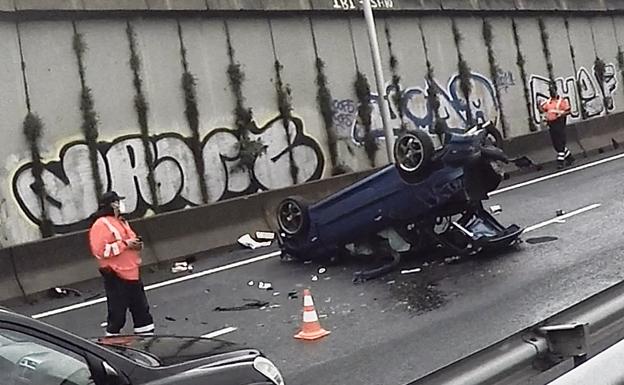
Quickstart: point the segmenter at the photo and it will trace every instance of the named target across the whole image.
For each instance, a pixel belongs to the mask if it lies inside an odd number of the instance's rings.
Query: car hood
[[[245,355],[256,356],[249,350],[243,350],[243,347],[235,343],[218,339],[210,339],[198,337],[164,336],[123,336],[105,337],[95,340],[100,345],[106,347],[130,358],[136,360],[136,356],[135,352],[139,351],[147,354],[157,360],[159,364],[152,364],[152,366],[170,366],[197,360],[208,357],[221,355],[240,351]]]

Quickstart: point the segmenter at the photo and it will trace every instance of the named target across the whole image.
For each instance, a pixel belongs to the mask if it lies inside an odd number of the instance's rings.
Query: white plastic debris
[[[502,212],[502,207],[499,205],[494,205],[490,207],[490,211],[494,214],[498,214]]]
[[[105,321],[101,323],[100,326],[102,328],[106,328],[108,325],[109,324]]]
[[[248,286],[254,286],[255,284],[256,283],[252,280],[248,281]]]
[[[271,232],[263,231],[258,231],[254,234],[256,235],[256,239],[260,240],[271,241],[275,239],[275,233]]]
[[[322,267],[318,269],[318,274],[324,274],[327,270],[326,268]]]
[[[193,270],[193,265],[185,261],[181,261],[183,262],[177,262],[172,266],[171,271],[173,273],[178,273],[182,272],[189,271],[189,272]]]
[[[312,282],[313,281],[318,281],[318,276],[314,275],[311,277]]]
[[[275,292],[274,291],[273,296],[279,296],[280,294],[280,292]]]
[[[272,289],[272,283],[268,282],[260,282],[259,281],[258,288],[261,289],[267,290]]]
[[[259,242],[253,239],[250,234],[246,234],[238,238],[237,242],[241,245],[251,249],[254,250],[258,248],[270,246],[272,242],[270,241],[263,242]]]
[[[423,269],[419,268],[415,268],[413,269],[405,270],[401,270],[401,274],[406,274],[417,273],[421,271]]]

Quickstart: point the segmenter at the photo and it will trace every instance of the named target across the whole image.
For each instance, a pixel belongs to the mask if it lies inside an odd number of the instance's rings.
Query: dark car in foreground
[[[431,135],[421,130],[414,130],[398,138],[394,150],[395,162],[367,177],[317,202],[309,204],[297,197],[289,197],[282,201],[277,207],[278,238],[283,258],[307,260],[331,258],[352,254],[373,256],[379,254],[379,244],[383,244],[396,265],[402,254],[433,246],[445,248],[455,255],[475,254],[481,251],[515,245],[523,229],[516,225],[504,226],[483,208],[482,201],[502,182],[502,174],[497,166],[498,162],[510,162],[499,147],[502,142],[500,134],[492,124],[484,124],[462,132],[445,132],[440,148],[435,148]]]
[[[5,309],[0,308],[0,385],[161,385],[173,384],[184,385],[284,385],[282,376],[274,364],[255,349],[245,349],[227,341],[194,337],[156,336],[129,336],[107,337],[92,342],[47,324]]]

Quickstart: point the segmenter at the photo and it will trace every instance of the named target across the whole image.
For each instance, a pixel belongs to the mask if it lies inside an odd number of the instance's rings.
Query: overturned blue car
[[[523,229],[516,225],[503,226],[483,207],[482,201],[488,198],[488,193],[496,189],[504,178],[499,164],[511,162],[501,149],[502,137],[496,128],[489,122],[464,131],[449,131],[440,135],[440,144],[435,148],[435,136],[421,130],[410,131],[397,138],[394,149],[395,162],[367,177],[315,203],[309,203],[300,198],[290,197],[283,200],[277,207],[278,238],[283,259],[316,260],[326,259],[337,260],[349,255],[362,255],[377,256],[381,249],[391,257],[391,263],[361,274],[355,279],[368,279],[387,271],[399,263],[402,255],[415,253],[428,247],[443,248],[458,256],[472,255],[483,251],[509,247],[517,244]]]

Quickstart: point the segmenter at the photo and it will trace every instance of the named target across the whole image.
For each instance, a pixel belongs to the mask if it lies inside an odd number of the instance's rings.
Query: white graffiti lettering
[[[555,82],[558,93],[570,103],[571,109],[570,120],[580,120],[602,115],[614,110],[613,96],[617,87],[617,78],[614,64],[610,63],[605,65],[604,74],[597,74],[595,66],[590,73],[586,68],[581,67],[575,76],[555,78]],[[540,119],[539,105],[549,97],[549,79],[538,75],[532,75],[530,80],[532,115],[534,122],[539,125]]]
[[[252,170],[236,168],[239,162],[239,148],[237,136],[232,130],[221,128],[211,131],[201,142],[201,151],[209,202],[287,186],[321,178],[324,166],[324,159],[318,143],[304,133],[302,120],[295,118],[289,119],[287,136],[282,117],[277,117],[261,128],[251,129],[251,140],[261,139],[267,150],[257,158]],[[159,210],[165,211],[200,205],[203,201],[198,170],[189,139],[175,133],[151,136],[148,148],[154,159],[154,176],[157,198],[152,197],[148,180],[149,169],[146,160],[146,147],[139,135],[129,135],[117,138],[111,143],[102,142],[98,144],[98,160],[100,175],[106,189],[113,189],[126,198],[126,207],[132,212],[129,217],[141,217],[158,202]],[[45,163],[42,176],[46,193],[46,211],[57,232],[62,233],[84,228],[88,219],[97,209],[96,195],[87,145],[83,142],[73,142],[64,146],[59,155],[59,160]],[[31,162],[17,169],[13,179],[14,194],[22,210],[30,220],[37,224],[41,222],[42,211],[39,199],[33,188],[34,182]],[[291,173],[291,159],[297,167],[296,181]]]

